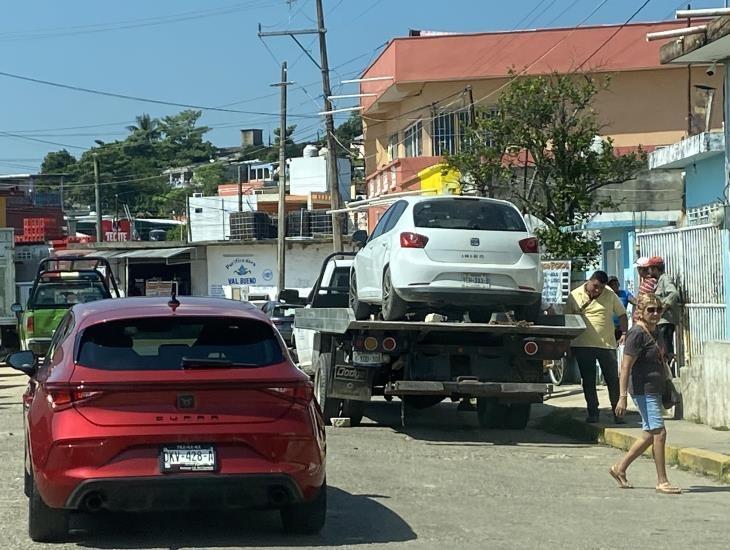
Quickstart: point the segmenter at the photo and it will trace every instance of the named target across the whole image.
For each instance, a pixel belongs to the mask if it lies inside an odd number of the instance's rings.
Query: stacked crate
[[[23,221],[23,236],[26,242],[43,242],[49,240],[57,239],[63,237],[61,229],[54,218],[50,217],[40,217],[36,218],[25,218]]]

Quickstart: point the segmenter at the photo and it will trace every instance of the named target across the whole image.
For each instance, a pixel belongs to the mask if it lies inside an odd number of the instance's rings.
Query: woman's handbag
[[[666,409],[670,409],[680,403],[681,399],[681,395],[673,383],[673,376],[666,359],[663,351],[649,331],[642,325],[641,325],[651,342],[656,348],[659,354],[663,369],[663,383],[661,396],[662,402],[662,406]]]

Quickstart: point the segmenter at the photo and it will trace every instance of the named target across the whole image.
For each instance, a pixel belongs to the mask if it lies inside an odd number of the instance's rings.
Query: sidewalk
[[[640,418],[630,399],[625,425],[615,425],[609,406],[608,391],[603,385],[598,388],[599,401],[602,406],[600,424],[589,424],[585,422],[586,414],[585,403],[580,385],[555,386],[553,392],[542,405],[535,407],[533,416],[538,427],[547,431],[576,438],[584,441],[597,442],[620,449],[627,450],[643,433],[640,426]],[[667,463],[704,474],[730,484],[730,431],[715,430],[703,425],[687,421],[664,418],[667,431]],[[651,447],[645,454],[651,457]]]

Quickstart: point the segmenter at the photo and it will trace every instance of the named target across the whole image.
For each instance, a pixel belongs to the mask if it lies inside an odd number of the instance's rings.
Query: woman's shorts
[[[632,398],[640,413],[642,420],[642,429],[645,431],[652,431],[660,429],[664,427],[664,422],[662,414],[663,408],[660,394],[647,394],[643,395],[632,395]]]

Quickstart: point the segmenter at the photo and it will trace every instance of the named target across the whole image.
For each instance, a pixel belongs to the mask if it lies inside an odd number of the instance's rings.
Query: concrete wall
[[[222,285],[248,285],[252,287],[264,287],[274,290],[278,276],[276,243],[263,243],[259,244],[249,243],[250,244],[211,245],[207,246],[207,294],[214,296],[223,296]],[[295,241],[287,241],[285,284],[286,288],[307,289],[312,287],[318,275],[323,259],[332,252],[332,243]]]
[[[681,387],[683,398],[685,419],[699,421],[715,428],[730,428],[730,342],[709,342],[705,344],[703,357],[695,360],[695,364],[681,369]]]
[[[706,205],[715,202],[723,196],[723,191],[725,183],[725,179],[724,175],[725,169],[724,164],[725,160],[723,155],[717,155],[700,161],[686,168],[686,203],[687,208],[691,208]]]

